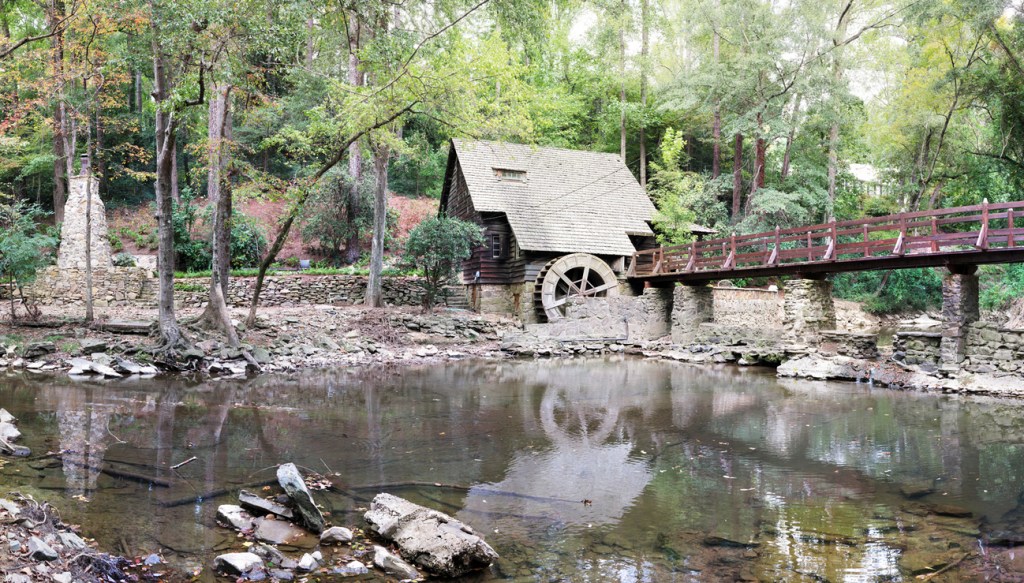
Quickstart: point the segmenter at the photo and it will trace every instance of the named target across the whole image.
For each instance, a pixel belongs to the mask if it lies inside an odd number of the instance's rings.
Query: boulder
[[[297,568],[299,571],[303,571],[307,572],[315,570],[319,566],[315,558],[306,552],[299,560]]]
[[[90,355],[99,352],[104,352],[108,349],[108,345],[106,341],[98,338],[84,338],[79,341],[80,351],[83,354]]]
[[[229,574],[246,576],[263,569],[263,560],[258,556],[249,552],[238,552],[219,555],[215,558],[214,565],[215,569]]]
[[[59,557],[58,553],[40,538],[34,536],[29,539],[28,545],[28,549],[30,557],[38,561],[50,561],[57,560]]]
[[[290,520],[294,518],[294,514],[292,510],[283,505],[273,501],[265,499],[245,490],[241,490],[239,494],[239,501],[241,506],[247,510],[259,514],[273,514]]]
[[[0,439],[8,441],[14,441],[21,437],[21,433],[13,424],[5,422],[0,422]]]
[[[402,556],[428,571],[445,577],[457,577],[470,572],[488,567],[499,555],[467,525],[443,513],[413,503],[395,496],[381,493],[376,496],[364,518],[379,535],[397,545]]]
[[[419,572],[411,565],[382,546],[374,546],[374,554],[373,561],[376,566],[384,571],[388,574],[403,579],[416,579],[420,578]]]
[[[337,575],[343,577],[350,577],[368,574],[368,570],[364,564],[358,561],[353,560],[343,566],[336,567],[330,571],[330,574]]]
[[[53,342],[38,342],[29,344],[26,346],[23,353],[23,357],[28,358],[36,358],[55,353],[57,349]]]
[[[0,422],[13,423],[16,421],[16,418],[5,409],[0,407]]]
[[[58,532],[58,537],[64,546],[74,550],[80,550],[85,549],[87,545],[84,540],[74,533],[70,532]]]
[[[328,529],[323,532],[320,537],[321,544],[342,543],[348,543],[352,541],[353,537],[352,531],[347,528],[334,526]]]
[[[325,522],[322,514],[315,504],[310,493],[294,463],[286,463],[278,467],[277,476],[280,485],[294,502],[300,522],[314,533],[318,534],[322,533],[325,527]]]

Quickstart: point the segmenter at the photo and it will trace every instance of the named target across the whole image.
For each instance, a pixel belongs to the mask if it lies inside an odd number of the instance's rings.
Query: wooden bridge
[[[652,284],[672,282],[699,284],[719,279],[793,275],[817,280],[828,273],[944,266],[954,270],[968,270],[979,264],[1024,262],[1024,225],[1024,201],[990,204],[986,202],[980,205],[942,209],[820,224],[747,235],[739,235],[641,251],[634,254],[626,275]]]

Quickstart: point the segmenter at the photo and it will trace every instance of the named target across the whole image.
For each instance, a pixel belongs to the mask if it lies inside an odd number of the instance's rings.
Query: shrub
[[[433,308],[435,296],[447,279],[451,277],[461,260],[469,257],[474,247],[483,244],[483,237],[480,227],[473,223],[445,216],[427,218],[410,231],[405,250],[405,258],[423,271],[424,277],[422,284],[424,288],[424,310]]]
[[[137,264],[134,256],[128,253],[118,253],[112,258],[112,262],[115,267],[133,267]]]
[[[16,318],[14,295],[15,290],[31,316],[38,317],[38,310],[24,297],[23,288],[34,280],[38,270],[49,263],[52,258],[52,249],[57,245],[57,239],[51,231],[44,231],[38,227],[37,222],[45,214],[38,206],[27,204],[22,201],[8,203],[0,199],[0,277],[11,285],[11,319]]]

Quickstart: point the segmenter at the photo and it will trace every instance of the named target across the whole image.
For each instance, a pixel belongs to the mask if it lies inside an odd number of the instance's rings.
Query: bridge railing
[[[986,201],[979,205],[933,210],[827,223],[746,235],[738,235],[640,251],[634,254],[629,269],[630,276],[639,277],[711,271],[725,272],[739,268],[766,267],[804,263],[840,262],[860,259],[1024,246],[1024,201],[990,204]]]

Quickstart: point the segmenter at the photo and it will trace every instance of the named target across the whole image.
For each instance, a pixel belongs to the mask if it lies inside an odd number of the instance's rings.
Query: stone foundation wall
[[[648,288],[639,296],[618,296],[577,300],[567,303],[566,317],[558,321],[541,324],[531,324],[526,327],[526,334],[540,338],[568,341],[584,341],[596,339],[613,339],[634,341],[658,339],[669,334],[672,302],[672,288]]]
[[[136,267],[114,267],[105,270],[93,269],[93,295],[95,307],[112,307],[131,306],[156,307],[157,281],[151,277],[151,271]],[[38,272],[35,281],[25,290],[27,295],[41,305],[54,305],[85,306],[86,284],[85,270],[75,269],[61,269],[56,266],[50,266]]]
[[[698,326],[690,341],[693,344],[712,344],[724,346],[760,346],[777,343],[779,336],[778,330],[748,325],[742,326],[717,324],[717,322],[704,322]]]
[[[937,370],[940,358],[941,333],[935,332],[899,331],[893,336],[893,345],[894,357],[908,364],[919,366],[928,369]]]
[[[501,315],[518,318],[525,323],[535,323],[539,320],[533,305],[533,298],[532,287],[521,283],[508,285],[482,284],[470,284],[465,286],[469,306],[480,313]]]
[[[877,345],[879,335],[838,331],[820,331],[819,336],[819,350],[823,353],[839,354],[845,356],[862,359],[872,359],[879,356],[879,351]]]
[[[825,280],[816,280],[795,278],[785,281],[784,286],[785,292],[784,305],[783,328],[786,336],[792,340],[812,344],[817,338],[819,331],[836,329],[835,307],[832,298],[832,282]]]
[[[261,306],[293,306],[317,304],[341,305],[348,304],[361,304],[365,297],[367,277],[355,275],[331,275],[315,276],[293,275],[289,276],[273,276],[265,278],[260,301]],[[421,306],[423,291],[418,278],[404,277],[384,277],[382,283],[384,302],[389,305]],[[176,305],[188,307],[204,307],[208,298],[208,279],[177,279],[178,286],[187,285],[197,287],[195,291],[175,290]],[[228,306],[245,307],[249,305],[255,286],[256,277],[234,277],[229,280],[227,299]]]
[[[747,326],[756,321],[759,326],[781,329],[783,322],[783,301],[780,293],[776,290],[749,288],[713,287],[714,317],[716,323],[728,326]]]
[[[988,373],[999,371],[1021,373],[1024,369],[1024,331],[1007,329],[990,322],[975,322],[969,326],[966,334],[965,343],[966,356],[961,363],[962,368],[971,372]]]

